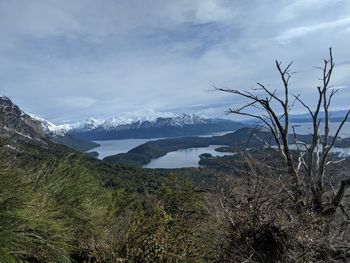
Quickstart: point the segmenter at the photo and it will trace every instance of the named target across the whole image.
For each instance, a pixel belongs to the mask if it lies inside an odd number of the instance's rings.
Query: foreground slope
[[[195,216],[192,211],[200,211],[198,194],[194,193],[190,184],[161,172],[147,171],[138,168],[116,164],[111,164],[95,159],[62,145],[52,142],[44,132],[40,122],[22,113],[19,108],[7,101],[6,116],[1,114],[0,139],[0,262],[150,262],[175,260],[185,262],[197,261],[205,254],[203,242],[199,240],[203,217]]]

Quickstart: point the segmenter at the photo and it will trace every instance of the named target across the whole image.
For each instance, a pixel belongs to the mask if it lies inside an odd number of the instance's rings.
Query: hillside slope
[[[3,95],[0,99],[0,129],[2,129],[2,133],[22,135],[20,136],[39,141],[41,140],[48,139],[56,143],[65,145],[73,149],[80,151],[85,151],[89,150],[98,146],[96,143],[77,138],[65,132],[61,129],[55,125],[45,120],[32,115],[28,114],[23,111],[8,98]]]

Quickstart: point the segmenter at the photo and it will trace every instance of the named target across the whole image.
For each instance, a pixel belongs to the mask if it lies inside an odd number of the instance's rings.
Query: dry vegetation
[[[276,90],[271,91],[262,84],[258,83],[259,88],[252,91],[244,91],[233,89],[219,89],[219,90],[237,95],[249,102],[237,109],[229,109],[229,113],[252,117],[261,121],[263,126],[269,130],[276,146],[277,157],[280,159],[275,167],[267,165],[270,162],[259,162],[245,153],[243,157],[246,167],[245,171],[246,183],[241,180],[231,182],[233,190],[224,190],[220,192],[217,206],[222,210],[216,213],[220,222],[227,224],[227,242],[222,260],[229,262],[322,262],[342,261],[346,262],[350,260],[349,231],[349,202],[346,191],[350,184],[350,175],[348,171],[342,174],[334,174],[335,170],[329,169],[330,165],[342,162],[330,158],[330,153],[344,124],[348,119],[350,109],[345,115],[338,127],[334,132],[335,136],[330,136],[330,124],[329,111],[333,97],[338,91],[330,85],[331,78],[335,64],[333,60],[332,49],[329,49],[329,58],[324,60],[324,64],[321,68],[321,83],[317,88],[316,105],[314,109],[303,102],[300,95],[290,95],[289,81],[293,74],[291,68],[292,62],[283,68],[281,62],[276,61],[276,66],[281,78],[284,94],[278,97]],[[307,144],[299,140],[294,130],[294,140],[297,150],[292,150],[289,139],[291,130],[289,118],[290,112],[297,101],[309,112],[313,126],[311,143]],[[223,189],[227,189],[229,182],[225,182]],[[259,114],[254,113],[258,109]]]

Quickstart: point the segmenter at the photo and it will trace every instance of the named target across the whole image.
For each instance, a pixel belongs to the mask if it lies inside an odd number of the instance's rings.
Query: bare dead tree
[[[329,58],[324,60],[324,66],[318,68],[322,70],[321,85],[317,86],[317,103],[315,108],[313,109],[302,100],[300,94],[296,95],[291,94],[289,84],[290,79],[294,73],[291,68],[293,62],[289,63],[286,67],[282,67],[282,63],[278,61],[274,62],[278,71],[283,85],[283,91],[284,95],[280,96],[276,95],[276,90],[270,90],[263,84],[257,82],[258,88],[248,91],[243,91],[236,89],[220,88],[216,88],[217,90],[237,95],[247,101],[244,105],[236,109],[229,108],[228,113],[240,115],[257,119],[265,126],[272,135],[278,150],[284,161],[287,168],[287,173],[290,177],[292,182],[290,186],[293,201],[298,206],[301,204],[307,206],[306,202],[311,202],[311,206],[315,212],[325,215],[333,215],[340,205],[345,192],[350,185],[350,178],[343,179],[332,200],[326,202],[324,196],[327,191],[325,184],[325,176],[327,167],[330,163],[329,156],[350,113],[349,109],[336,129],[334,135],[330,137],[330,125],[329,110],[331,105],[332,99],[338,90],[331,87],[330,82],[335,64],[333,58],[332,50],[330,47],[329,52]],[[312,126],[311,143],[308,144],[298,140],[297,135],[293,129],[295,143],[297,147],[297,157],[296,159],[289,141],[291,132],[290,129],[290,113],[292,108],[296,102],[299,102],[308,112],[312,120]],[[322,120],[322,113],[324,116]]]

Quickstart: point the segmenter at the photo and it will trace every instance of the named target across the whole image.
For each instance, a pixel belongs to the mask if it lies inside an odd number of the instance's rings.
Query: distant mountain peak
[[[201,117],[195,114],[190,114],[185,113],[181,114],[162,114],[158,116],[154,114],[146,116],[135,118],[120,116],[108,119],[105,121],[92,122],[95,125],[91,125],[90,121],[83,122],[78,125],[70,125],[69,133],[76,137],[91,140],[105,140],[143,138],[175,137],[203,134],[214,132],[234,130],[238,127],[241,127],[241,124],[230,120],[220,119],[210,119]]]
[[[112,117],[102,122],[101,127],[105,128],[106,129],[112,129],[119,126],[123,125],[130,124],[135,120],[131,118],[119,117]]]
[[[180,126],[197,124],[202,123],[206,123],[206,119],[194,114],[189,114],[185,113],[181,114],[177,114],[169,113],[156,115],[153,111],[151,115],[145,115],[140,117],[132,116],[117,116],[104,120],[93,118],[88,118],[87,120],[71,124],[67,124],[57,125],[62,129],[67,131],[90,131],[100,129],[110,130],[117,129],[122,127],[131,126],[135,128],[144,125],[161,125]]]
[[[64,136],[67,132],[67,130],[65,128],[58,125],[56,125],[36,115],[31,113],[27,113],[29,116],[38,121],[41,122],[43,129],[45,133],[46,134],[50,136]]]

